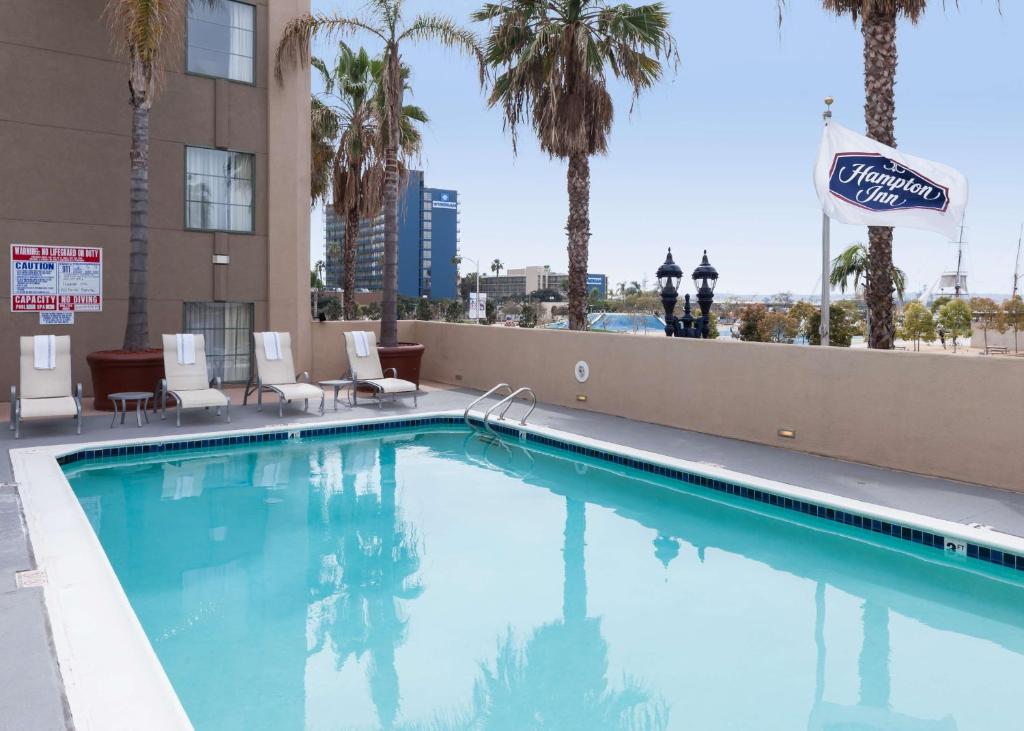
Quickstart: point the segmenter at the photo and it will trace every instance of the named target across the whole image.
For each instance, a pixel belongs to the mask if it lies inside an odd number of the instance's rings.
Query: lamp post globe
[[[658,268],[656,275],[661,299],[665,313],[665,331],[667,336],[671,337],[676,334],[676,319],[674,313],[674,309],[678,300],[678,287],[683,277],[682,269],[674,261],[669,246],[665,262]]]
[[[700,264],[693,272],[692,278],[697,289],[697,299],[701,312],[702,320],[700,337],[708,338],[710,334],[710,313],[713,300],[713,294],[719,276],[717,271],[709,262],[706,249]]]

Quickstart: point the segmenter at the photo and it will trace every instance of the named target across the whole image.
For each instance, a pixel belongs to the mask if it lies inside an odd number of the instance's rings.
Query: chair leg
[[[20,401],[14,406],[14,419],[15,439],[20,439]]]
[[[181,426],[181,413],[182,409],[180,403],[176,407],[176,426],[179,427]]]
[[[230,400],[229,398],[225,406],[226,421],[227,423],[231,423],[230,411]]]
[[[280,395],[279,400],[279,418],[283,418],[283,408],[285,401],[284,397]]]
[[[305,399],[304,400],[304,404],[303,409],[304,411],[308,412],[309,403],[309,399],[307,398]]]
[[[322,396],[319,412],[322,417],[325,413],[325,399],[326,395],[325,392]],[[336,400],[335,402],[335,409],[336,407]]]

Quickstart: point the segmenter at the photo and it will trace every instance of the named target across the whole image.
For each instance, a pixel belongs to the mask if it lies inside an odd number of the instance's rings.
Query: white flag
[[[820,145],[814,178],[817,192],[823,211],[832,219],[843,223],[915,228],[929,230],[955,238],[962,220],[968,197],[968,182],[959,171],[945,165],[907,154],[858,134],[836,123],[830,123],[825,128]]]

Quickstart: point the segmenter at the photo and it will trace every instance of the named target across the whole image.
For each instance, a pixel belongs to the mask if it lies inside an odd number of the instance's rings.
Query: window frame
[[[221,148],[205,145],[185,144],[183,146],[183,188],[182,192],[183,210],[183,229],[190,232],[221,233],[248,236],[255,236],[257,227],[256,214],[257,186],[256,153],[227,148]],[[189,148],[215,151],[218,152],[250,155],[253,159],[252,191],[251,216],[252,225],[250,230],[240,230],[225,228],[206,228],[189,226],[188,171],[188,152]]]
[[[221,0],[249,6],[253,9],[253,30],[252,81],[237,80],[229,77],[204,73],[190,70],[190,54],[189,31],[191,20],[186,7],[186,16],[184,40],[185,50],[185,60],[184,73],[188,76],[217,80],[224,80],[230,83],[235,83],[253,87],[257,87],[258,73],[258,5],[242,0]]]

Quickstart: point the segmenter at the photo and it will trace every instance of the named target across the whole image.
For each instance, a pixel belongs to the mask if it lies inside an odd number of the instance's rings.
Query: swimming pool
[[[389,423],[346,434],[306,436],[297,431],[231,445],[189,443],[109,457],[87,453],[66,461],[64,470],[184,708],[197,729],[498,729],[1011,729],[1019,720],[1016,680],[1024,670],[1024,593],[1017,570],[984,561],[953,560],[920,529],[873,531],[861,522],[766,498],[776,493],[728,491],[719,480],[681,481],[678,472],[587,449],[571,452],[547,436],[489,444],[443,419],[414,428]]]

